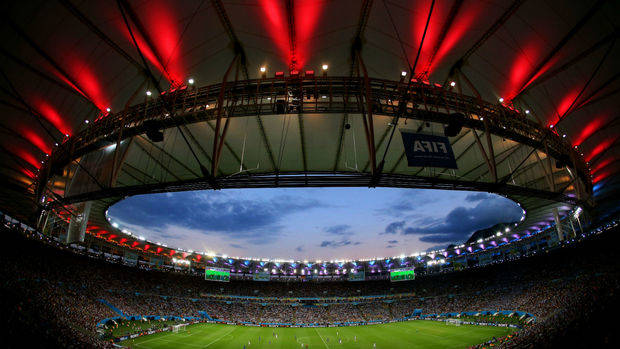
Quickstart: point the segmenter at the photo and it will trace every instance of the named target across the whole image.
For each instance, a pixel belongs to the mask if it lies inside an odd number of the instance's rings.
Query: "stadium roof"
[[[550,128],[576,148],[590,166],[595,198],[600,204],[617,197],[618,148],[620,132],[617,113],[620,69],[618,44],[618,1],[550,1],[355,1],[272,0],[250,1],[130,1],[104,2],[63,0],[22,2],[4,5],[1,52],[0,155],[2,181],[0,210],[32,220],[36,211],[34,178],[49,154],[69,136],[77,136],[96,121],[124,110],[127,106],[148,103],[147,90],[155,95],[184,85],[217,86],[232,66],[228,80],[261,79],[263,66],[268,78],[279,72],[314,70],[318,76],[326,64],[328,76],[350,77],[365,69],[371,78],[398,82],[402,73],[446,87],[454,80],[457,90],[491,103],[513,108],[542,128]],[[342,137],[345,113],[336,115],[316,113],[312,116],[233,118],[223,147],[219,169],[224,177],[256,168],[265,172],[292,171],[332,172],[355,168],[364,172],[371,166],[365,144],[361,119],[350,120],[350,127],[358,133]],[[200,177],[201,170],[192,159],[209,160],[215,120],[201,121],[164,130],[165,143],[152,142],[146,135],[138,135],[124,145],[126,157],[118,181],[128,186],[173,178],[182,180]],[[498,160],[498,176],[539,191],[549,185],[568,188],[571,177],[550,165],[551,180],[542,164],[546,156],[522,147],[512,139],[496,134],[490,138]],[[404,146],[396,141],[385,165],[394,175],[419,173],[428,178],[444,177],[491,180],[487,163],[476,145],[476,135],[468,127],[451,140],[460,165],[456,172],[427,169],[412,171],[398,157]],[[540,209],[540,216],[529,216],[532,225],[550,218],[549,208],[564,204],[529,193],[505,193],[528,207]],[[376,154],[383,154],[393,119],[388,115],[375,116]],[[397,122],[400,129],[426,128],[425,132],[442,133],[444,123],[408,124],[406,119]],[[97,202],[94,223],[105,224],[104,208],[121,197],[110,195]],[[159,191],[177,189],[163,186]],[[251,185],[246,182],[228,187]]]

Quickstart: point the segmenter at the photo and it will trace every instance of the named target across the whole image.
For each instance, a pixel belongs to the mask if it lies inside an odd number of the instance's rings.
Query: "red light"
[[[580,131],[575,140],[575,144],[581,144],[599,129],[608,121],[609,115],[601,115],[594,118],[589,121],[585,127],[581,128]]]
[[[292,77],[296,77],[299,76],[299,71],[297,70],[292,70],[294,71],[290,71],[292,72],[290,73]]]
[[[289,32],[286,10],[284,2],[276,0],[260,0],[260,5],[262,9],[265,19],[263,24],[281,55],[283,61],[293,68],[303,67],[309,57],[311,51],[310,47],[314,39],[313,32],[318,22],[320,12],[324,2],[312,0],[298,0],[294,2],[295,34],[295,51],[292,51],[290,44],[291,40]]]
[[[58,111],[47,102],[43,100],[38,98],[34,98],[33,103],[38,112],[58,130],[62,133],[71,135],[72,131],[61,116]]]
[[[145,35],[149,36],[149,40],[141,35],[138,30],[131,28],[136,41],[145,58],[151,62],[165,77],[173,86],[180,85],[188,74],[185,75],[181,52],[183,52],[183,40],[181,40],[181,32],[179,28],[181,16],[176,13],[171,5],[174,2],[163,1],[148,1],[141,6],[140,12],[144,14],[141,18],[145,29]],[[126,39],[133,45],[133,41],[123,21],[119,19],[117,23]],[[154,46],[150,47],[149,42]]]
[[[609,138],[607,139],[595,146],[593,150],[587,155],[585,159],[589,162],[595,157],[600,154],[613,144],[619,137],[620,136],[615,136],[617,137]]]
[[[134,241],[131,246],[133,248],[135,248],[138,244],[139,246],[139,242],[135,241]]]
[[[312,70],[308,70],[305,72],[305,76],[311,77],[314,76],[315,72]]]
[[[275,73],[275,77],[284,77],[284,72],[280,71]]]
[[[608,158],[603,161],[598,163],[591,171],[592,174],[595,174],[602,169],[613,162],[614,162],[614,159],[612,158]]]

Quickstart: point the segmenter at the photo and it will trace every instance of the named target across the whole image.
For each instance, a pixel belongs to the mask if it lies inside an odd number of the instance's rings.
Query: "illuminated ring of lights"
[[[402,118],[419,120],[446,124],[452,121],[460,121],[465,127],[483,131],[539,149],[556,159],[568,159],[591,192],[591,182],[585,161],[562,137],[526,118],[517,111],[499,104],[491,104],[472,97],[460,94],[436,84],[415,81],[411,86],[408,105]],[[80,156],[114,143],[119,139],[118,130],[122,130],[122,140],[146,132],[145,121],[157,120],[162,129],[209,120],[215,120],[218,108],[217,104],[221,83],[200,88],[182,88],[162,93],[159,98],[149,98],[143,103],[131,107],[124,111],[98,119],[76,135],[69,138],[56,148],[45,165],[54,171]],[[293,78],[263,79],[230,82],[225,86],[222,113],[231,117],[238,117],[275,114],[277,100],[286,99],[285,109],[293,104],[286,97],[293,93],[302,96],[298,107],[302,114],[318,113],[322,114],[341,113],[358,114],[364,113],[365,103],[355,103],[355,96],[364,96],[364,79],[351,77],[315,77],[310,79]],[[395,116],[398,112],[398,98],[407,86],[406,82],[375,79],[369,79],[374,115]],[[66,202],[77,202],[80,198],[67,198]],[[117,192],[110,192],[110,195],[124,195]],[[38,183],[44,183],[48,178],[42,178]],[[226,107],[234,101],[235,107]]]
[[[103,202],[94,213],[102,217],[109,206],[128,195],[198,189],[227,188],[321,186],[372,186],[473,190],[481,190],[498,193],[511,197],[515,195],[539,197],[549,200],[579,204],[580,200],[558,193],[530,189],[514,185],[428,178],[384,173],[377,179],[366,173],[336,172],[299,172],[253,173],[251,177],[216,177],[215,182],[204,178],[131,187],[113,187],[66,197],[59,203],[68,204],[91,200]],[[436,84],[415,81],[411,85],[408,104],[400,118],[436,123],[444,125],[456,120],[468,128],[482,131],[542,150],[555,159],[568,159],[578,175],[583,181],[587,190],[592,190],[585,162],[565,140],[551,130],[541,127],[517,111],[499,104],[487,103]],[[156,119],[161,130],[216,119],[222,83],[198,88],[184,87],[162,93],[158,98],[147,97],[144,103],[135,105],[122,112],[108,115],[92,122],[86,128],[57,147],[43,167],[39,187],[49,179],[44,174],[59,173],[65,166],[80,157],[117,143],[120,139],[126,139],[145,133],[147,121]],[[226,83],[222,105],[223,114],[233,118],[276,114],[276,101],[285,100],[285,110],[292,106],[295,110],[291,113],[310,114],[364,114],[365,79],[345,77],[317,77],[313,78],[288,78],[248,80]],[[392,117],[398,114],[398,98],[408,85],[403,81],[368,79],[373,115]],[[287,100],[290,95],[304,96],[295,103]],[[234,101],[236,105],[232,108],[226,107]]]

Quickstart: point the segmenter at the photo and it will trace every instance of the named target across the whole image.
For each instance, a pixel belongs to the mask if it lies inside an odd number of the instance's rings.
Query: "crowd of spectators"
[[[387,281],[345,282],[269,282],[235,281],[228,283],[208,282],[193,276],[160,271],[148,271],[89,258],[43,242],[45,238],[36,234],[25,235],[3,227],[4,242],[9,247],[3,254],[2,273],[4,277],[1,284],[5,329],[9,334],[30,333],[24,340],[44,339],[49,346],[85,348],[110,346],[109,342],[100,340],[97,325],[102,319],[120,315],[100,300],[104,300],[127,315],[200,316],[200,312],[206,312],[211,318],[230,322],[319,324],[394,320],[410,316],[414,309],[422,309],[424,314],[488,310],[517,310],[533,314],[538,319],[508,340],[498,341],[497,346],[510,348],[545,345],[550,346],[589,326],[611,309],[618,309],[614,297],[620,287],[616,251],[618,231],[611,231],[602,236],[594,237],[579,244],[508,263],[450,273],[423,276],[413,281],[394,283]],[[319,300],[311,304],[258,299],[233,301],[220,299],[208,295],[227,296],[288,297],[344,297],[340,302],[329,303]],[[364,296],[402,294],[415,294],[406,298],[395,297],[373,301],[363,300]],[[601,341],[610,342],[613,331],[604,332],[605,326],[599,327]]]

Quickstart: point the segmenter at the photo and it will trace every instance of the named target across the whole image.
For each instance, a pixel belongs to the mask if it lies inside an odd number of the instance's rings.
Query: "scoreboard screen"
[[[415,275],[414,270],[413,268],[409,269],[395,269],[390,272],[390,281],[394,282],[401,281],[413,280],[415,279]]]
[[[206,269],[205,267],[205,280],[214,281],[225,282],[229,282],[230,280],[230,272],[228,269],[216,268],[211,268],[207,267]]]

